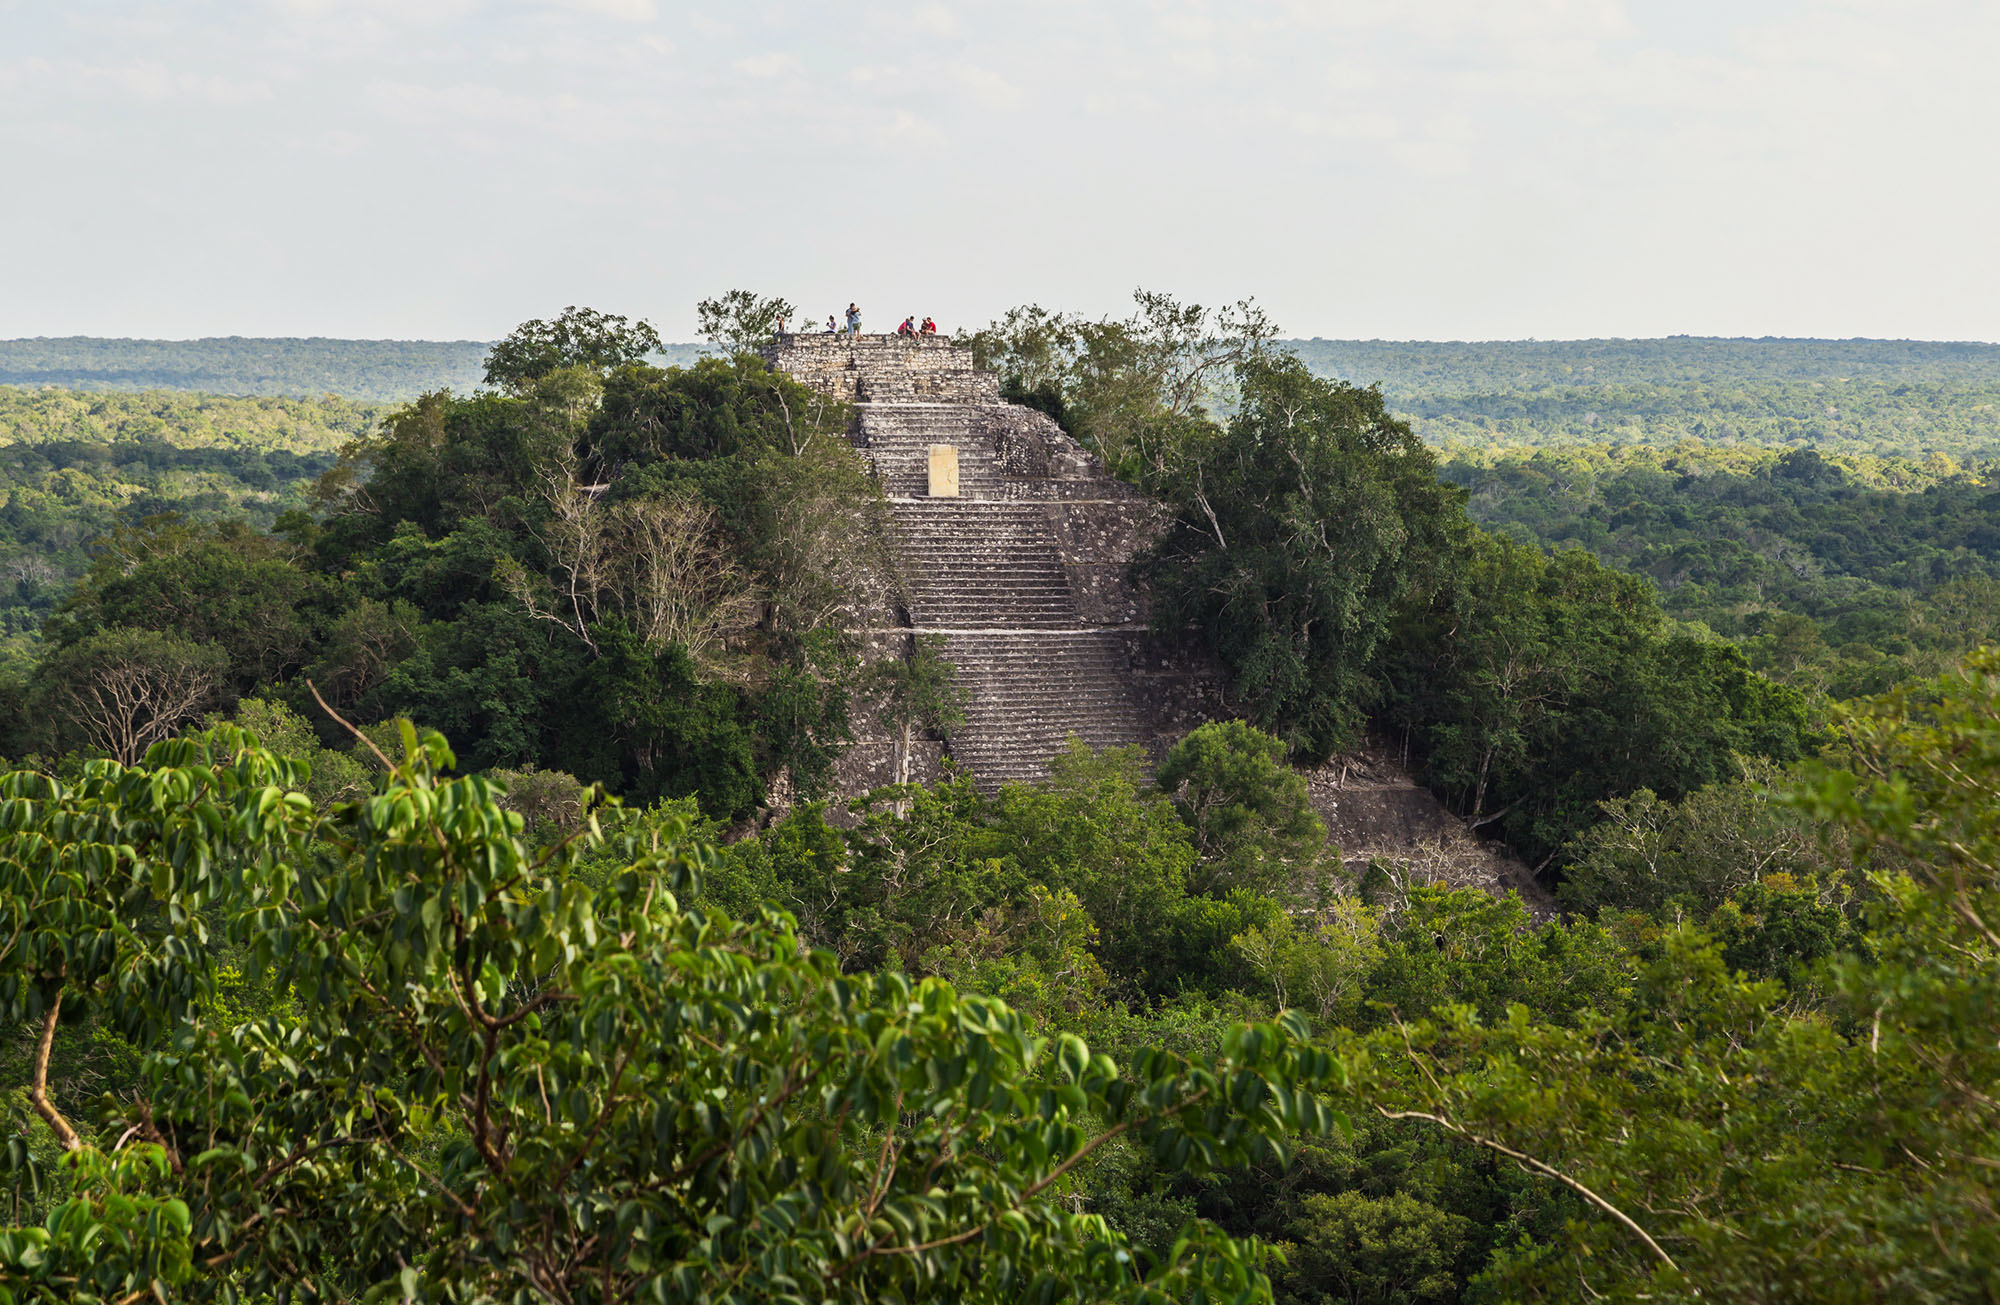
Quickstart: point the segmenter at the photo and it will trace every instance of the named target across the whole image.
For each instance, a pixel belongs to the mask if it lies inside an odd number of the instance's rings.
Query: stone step
[[[950,754],[988,792],[1007,782],[1030,782],[1046,776],[1048,758],[1062,752],[1072,734],[1099,749],[1142,741],[1143,735],[1130,687],[1130,669],[1123,641],[1116,635],[1078,631],[1038,635],[1010,634],[947,635],[945,655],[957,665],[968,696],[965,726],[947,743]]]

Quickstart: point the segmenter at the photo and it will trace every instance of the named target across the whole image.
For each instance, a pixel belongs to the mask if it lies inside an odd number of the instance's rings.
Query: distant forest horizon
[[[1381,389],[1388,408],[1430,445],[1446,452],[1577,445],[1670,448],[1687,443],[1911,459],[1950,458],[1953,466],[2000,457],[2000,345],[1957,342],[1677,336],[1652,339],[1480,342],[1283,339],[1274,342],[1322,377]],[[336,399],[370,407],[399,404],[442,388],[466,394],[482,387],[487,342],[226,337],[179,341],[68,337],[0,341],[0,386],[16,393],[0,408],[65,394],[156,394],[155,408],[176,410],[188,393],[263,401]],[[653,357],[661,364],[691,365],[703,347],[674,342]],[[1229,395],[1218,391],[1214,401],[1226,412]]]
[[[1276,340],[1320,374],[1358,384],[1379,384],[1390,399],[1610,386],[1820,381],[2000,386],[2000,343],[1862,338],[1673,336],[1650,338],[1606,337],[1565,340],[1438,341],[1296,337]],[[0,339],[0,385],[112,391],[176,390],[242,396],[311,398],[329,394],[362,401],[399,402],[442,387],[466,392],[479,386],[490,341],[227,336],[181,340],[70,336]],[[664,345],[658,361],[685,365],[700,354],[701,345],[687,342]]]

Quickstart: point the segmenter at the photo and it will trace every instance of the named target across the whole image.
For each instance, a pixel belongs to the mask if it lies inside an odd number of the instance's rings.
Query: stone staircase
[[[857,405],[858,419],[855,439],[891,498],[928,497],[928,449],[931,444],[950,444],[959,449],[960,500],[1002,498],[1002,468],[995,450],[971,439],[972,415],[963,404],[867,402]]]
[[[1096,749],[1146,742],[1129,682],[1130,669],[1124,641],[1113,631],[1037,629],[947,633],[945,653],[969,691],[965,727],[947,740],[947,753],[986,790],[1008,782],[1030,782],[1047,776],[1049,758],[1063,751],[1072,734]]]
[[[1042,509],[1033,503],[961,499],[910,499],[891,503],[905,567],[910,615],[917,628],[931,630],[1023,628],[1068,629],[1080,625],[1068,580]]]
[[[1153,731],[1133,687],[1129,634],[1143,628],[1136,603],[1096,601],[1095,610],[1120,613],[1112,625],[1086,620],[1072,576],[1121,574],[1128,531],[1079,529],[1077,514],[1105,502],[1129,511],[1136,497],[1040,413],[1001,401],[994,376],[974,369],[970,353],[944,340],[802,335],[781,338],[766,356],[797,379],[856,406],[851,438],[885,488],[905,567],[906,631],[941,634],[967,697],[965,724],[946,740],[945,752],[987,792],[1006,782],[1039,780],[1072,735],[1097,748],[1151,742]],[[934,444],[957,449],[958,496],[930,497],[929,453]]]

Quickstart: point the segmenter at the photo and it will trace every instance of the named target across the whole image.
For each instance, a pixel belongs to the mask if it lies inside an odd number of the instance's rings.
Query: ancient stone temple
[[[970,353],[945,338],[826,335],[783,336],[765,355],[798,380],[855,406],[849,436],[887,492],[903,570],[899,607],[858,617],[874,657],[901,656],[916,634],[940,634],[969,698],[966,723],[941,744],[934,740],[916,749],[909,778],[926,783],[938,777],[945,755],[989,792],[1005,782],[1041,778],[1072,735],[1095,747],[1142,744],[1154,758],[1201,721],[1227,715],[1213,670],[1155,641],[1127,575],[1131,559],[1160,525],[1160,508],[1120,481],[1043,414],[1001,400],[995,376],[975,369]],[[1474,836],[1413,779],[1383,740],[1306,773],[1314,803],[1356,875],[1377,858],[1395,862],[1403,875],[1523,892],[1538,912],[1552,909],[1524,866]],[[895,740],[862,737],[843,759],[838,787],[851,796],[897,779]]]
[[[1150,656],[1143,611],[1125,577],[1130,560],[1155,525],[1157,509],[1136,490],[1106,474],[1100,463],[1039,412],[1001,400],[995,376],[975,369],[970,352],[941,337],[828,335],[783,336],[768,357],[796,379],[856,406],[851,438],[885,488],[904,566],[904,610],[875,618],[867,633],[886,654],[914,633],[939,634],[969,696],[965,724],[946,742],[946,751],[985,788],[1040,776],[1071,734],[1096,747],[1155,742],[1172,707],[1154,699],[1170,676],[1144,672]],[[855,749],[856,786],[888,780],[879,745]]]

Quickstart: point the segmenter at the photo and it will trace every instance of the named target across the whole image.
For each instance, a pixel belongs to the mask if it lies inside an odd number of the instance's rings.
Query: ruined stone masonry
[[[971,354],[944,337],[801,335],[782,336],[765,356],[796,379],[856,407],[849,436],[885,489],[904,569],[902,608],[861,617],[873,656],[900,656],[917,634],[939,634],[969,696],[965,725],[947,740],[918,748],[909,777],[922,783],[938,778],[945,753],[989,792],[1006,782],[1039,779],[1073,734],[1095,748],[1140,744],[1156,759],[1193,726],[1225,713],[1214,674],[1151,638],[1141,600],[1127,580],[1130,562],[1161,524],[1159,507],[1116,478],[1044,414],[1001,400],[996,377],[974,367]],[[1538,906],[1545,898],[1522,866],[1482,843],[1378,747],[1310,772],[1307,783],[1330,832],[1357,873],[1372,856],[1395,860],[1412,873],[1499,890],[1516,886]],[[852,795],[896,779],[892,739],[863,737],[843,760],[839,788]]]
[[[866,633],[886,656],[914,634],[939,634],[968,694],[966,723],[946,744],[950,757],[989,790],[1004,782],[1040,778],[1072,733],[1095,748],[1159,742],[1162,732],[1160,693],[1148,693],[1146,616],[1124,573],[1158,520],[1156,506],[1114,477],[1043,414],[1001,400],[995,376],[975,369],[970,352],[941,337],[797,335],[782,338],[768,356],[795,379],[856,406],[851,438],[885,488],[905,570],[905,609],[873,618]],[[863,742],[850,761],[849,787],[860,789],[890,778],[883,744]],[[1187,676],[1167,673],[1154,677],[1185,695]],[[918,779],[937,773],[935,752],[917,766]]]

